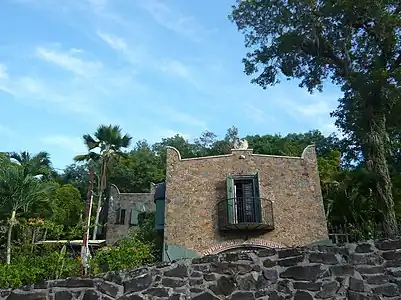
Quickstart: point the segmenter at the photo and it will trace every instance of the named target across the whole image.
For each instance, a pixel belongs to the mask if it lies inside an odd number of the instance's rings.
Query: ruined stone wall
[[[181,159],[179,152],[175,148],[167,147],[166,191],[165,226],[164,238],[169,249],[180,247],[201,254],[208,252],[210,248],[230,240],[243,239],[238,232],[228,236],[223,236],[218,230],[217,202],[227,198],[226,175],[254,174],[258,171],[260,197],[272,200],[275,230],[253,238],[264,240],[287,247],[302,246],[318,241],[328,239],[328,236],[316,159],[315,146],[308,146],[301,157],[288,157],[253,154],[251,149],[245,150],[233,150],[232,154],[208,157],[185,159]]]
[[[130,227],[130,217],[131,209],[135,208],[140,211],[144,211],[151,212],[155,211],[154,196],[155,189],[155,185],[152,183],[150,193],[120,193],[117,186],[113,185],[111,187],[109,203],[108,208],[108,217],[106,227],[106,240],[108,244],[112,244],[120,238],[128,235]],[[116,212],[118,208],[126,210],[125,220],[124,224],[116,224],[116,219],[117,215]]]
[[[0,290],[0,300],[111,300],[172,299],[216,300],[220,299],[243,300],[264,299],[277,300],[292,299],[296,300],[333,299],[365,300],[374,299],[401,299],[401,239],[339,246],[316,246],[305,248],[267,249],[255,251],[225,253],[186,260],[119,273],[110,272],[99,278],[55,280],[14,290]]]

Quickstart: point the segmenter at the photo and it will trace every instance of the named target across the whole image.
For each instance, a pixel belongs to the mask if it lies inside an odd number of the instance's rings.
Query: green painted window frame
[[[139,216],[140,212],[134,208],[132,210],[131,208],[130,221],[130,225],[133,226],[138,226],[139,224]]]
[[[234,200],[235,196],[234,187],[235,180],[248,179],[252,180],[253,186],[253,200],[254,198],[253,212],[256,222],[259,223],[262,221],[261,210],[260,194],[259,183],[259,174],[257,171],[255,174],[243,175],[229,175],[226,177],[227,197],[227,212],[228,222],[231,223],[233,222],[233,218]]]
[[[226,180],[227,192],[227,213],[228,221],[230,224],[233,222],[233,218],[234,200],[234,194],[235,196],[234,189],[234,178],[232,175],[228,175]]]
[[[254,173],[253,181],[254,191],[254,211],[255,219],[257,223],[261,223],[262,222],[261,207],[260,191],[259,186],[259,174],[257,171],[255,175]]]

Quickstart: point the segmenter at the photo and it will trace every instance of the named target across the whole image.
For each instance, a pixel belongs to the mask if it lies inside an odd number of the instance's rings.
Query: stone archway
[[[270,249],[273,248],[285,248],[286,246],[281,244],[269,241],[258,239],[254,239],[245,241],[237,240],[231,240],[220,243],[211,247],[203,252],[202,255],[211,255],[216,254],[230,250],[236,249],[247,248],[247,249],[252,248]]]

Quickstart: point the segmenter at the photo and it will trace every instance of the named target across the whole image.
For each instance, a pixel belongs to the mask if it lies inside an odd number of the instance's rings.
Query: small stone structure
[[[120,238],[127,236],[131,227],[137,226],[138,220],[133,219],[138,219],[138,215],[142,212],[155,212],[154,196],[156,185],[152,183],[151,184],[149,193],[121,193],[116,185],[111,185],[110,195],[108,209],[108,217],[106,227],[106,240],[107,244],[112,244]]]
[[[249,240],[263,240],[267,243],[282,247],[302,246],[328,240],[328,235],[314,145],[306,147],[301,157],[294,157],[254,154],[252,149],[248,149],[246,141],[242,140],[238,142],[231,154],[223,155],[182,159],[178,150],[172,147],[167,147],[165,206],[164,235],[164,260],[166,261],[188,257],[196,257],[213,251],[217,253],[225,247],[226,243],[249,243]],[[238,186],[242,186],[240,192],[245,190],[243,182],[251,177],[256,178],[248,189],[257,190],[257,195],[252,191],[252,195],[240,198],[259,202],[248,205],[256,207],[250,213],[257,215],[254,211],[259,210],[258,214],[262,214],[262,221],[253,223],[271,224],[270,228],[264,231],[254,231],[235,228],[238,223],[228,219],[227,223],[235,223],[230,229],[223,232],[219,226],[220,219],[228,214],[233,215],[238,214],[233,204],[225,204],[229,201],[237,201],[237,196],[228,196],[230,187],[238,196]],[[231,207],[222,212],[218,208],[221,203]]]
[[[121,300],[162,299],[178,300],[182,299],[205,300],[216,300],[220,299],[243,300],[264,299],[275,300],[294,299],[292,300],[337,299],[360,300],[401,299],[401,239],[387,240],[339,246],[330,246],[318,245],[300,248],[267,249],[221,253],[217,255],[207,256],[149,267],[145,267],[125,272],[110,272],[99,278],[73,278],[62,280],[55,280],[14,290],[0,290],[0,300]]]

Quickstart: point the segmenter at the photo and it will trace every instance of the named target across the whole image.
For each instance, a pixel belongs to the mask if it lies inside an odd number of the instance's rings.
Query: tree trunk
[[[9,223],[8,235],[7,240],[7,257],[6,261],[9,266],[11,263],[11,248],[12,230],[15,223],[15,221],[16,211],[14,210],[13,209],[12,214]]]
[[[45,228],[45,231],[43,237],[43,241],[45,241],[47,237],[48,229],[49,228]]]
[[[99,221],[101,209],[102,199],[103,193],[103,189],[102,186],[99,192],[99,196],[98,201],[96,214],[94,227],[93,234],[93,240],[96,240],[97,236],[98,223]]]
[[[368,135],[368,168],[371,171],[377,176],[376,185],[376,190],[379,202],[382,208],[383,217],[384,221],[383,226],[384,232],[388,238],[396,236],[398,232],[392,192],[392,184],[387,162],[387,151],[388,149],[387,142],[388,137],[386,129],[386,118],[384,113],[378,113],[373,119],[370,125],[370,131]]]
[[[96,214],[94,227],[93,234],[93,240],[96,240],[97,236],[98,222],[99,222],[100,214],[102,206],[101,207],[102,203],[103,191],[105,187],[106,174],[107,160],[107,156],[104,160],[103,158],[101,172],[99,195],[98,201]]]
[[[33,230],[32,234],[31,245],[31,253],[33,253],[34,249],[34,245],[36,237],[36,233],[37,229],[35,228],[31,229]]]

